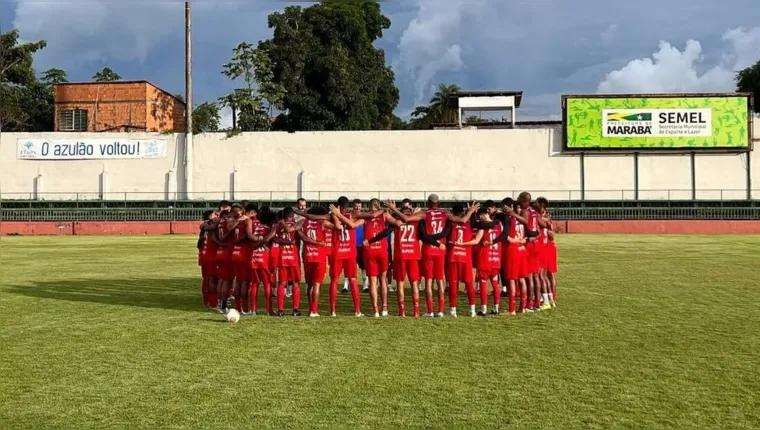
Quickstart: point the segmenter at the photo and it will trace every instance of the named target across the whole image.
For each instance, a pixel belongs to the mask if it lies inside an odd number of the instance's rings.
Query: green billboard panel
[[[745,151],[751,149],[751,96],[747,94],[676,94],[670,95],[593,95],[563,96],[564,149],[568,150],[589,151],[699,151],[708,150],[731,151]]]

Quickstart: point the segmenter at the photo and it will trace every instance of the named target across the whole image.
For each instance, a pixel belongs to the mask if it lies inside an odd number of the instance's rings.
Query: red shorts
[[[523,278],[527,278],[529,274],[528,265],[528,254],[527,250],[514,247],[508,247],[507,252],[507,264],[506,271],[507,279],[511,281],[515,281]]]
[[[251,274],[250,263],[247,261],[234,261],[233,266],[234,276],[236,280],[240,282],[243,281],[251,281]]]
[[[410,282],[418,282],[420,279],[420,260],[408,259],[406,260],[393,260],[393,278],[398,282],[404,282],[407,277]]]
[[[421,261],[421,266],[422,276],[428,279],[438,280],[443,281],[445,274],[445,255],[437,255],[433,256],[424,256]]]
[[[477,278],[480,280],[489,280],[499,276],[500,268],[477,268]]]
[[[549,245],[545,249],[545,268],[548,272],[553,273],[557,273],[558,264],[557,259],[557,250],[556,246]]]
[[[301,281],[301,273],[300,266],[280,266],[278,272],[278,281],[281,283],[290,282],[297,283]]]
[[[232,280],[235,276],[233,264],[231,261],[216,261],[216,276],[223,280]]]
[[[207,261],[203,261],[201,264],[201,269],[202,277],[207,278],[211,277],[216,276],[216,262],[212,261],[211,262]]]
[[[327,269],[327,265],[324,261],[322,262],[307,262],[304,267],[305,271],[305,277],[306,283],[310,286],[314,284],[322,284],[324,280],[326,273]]]
[[[280,248],[278,247],[274,247],[270,249],[269,263],[270,269],[276,269],[279,267],[280,259]]]
[[[357,278],[357,266],[356,259],[352,257],[346,258],[339,258],[341,259],[332,258],[330,264],[330,274],[331,278],[335,279],[339,278],[342,272],[345,278]]]
[[[252,281],[258,284],[260,283],[266,285],[272,285],[272,276],[270,270],[267,268],[252,268]]]
[[[374,255],[365,251],[364,254],[364,268],[366,272],[367,276],[379,276],[387,271],[389,265],[387,252],[382,252]]]
[[[535,274],[539,273],[540,269],[541,255],[542,255],[540,251],[538,252],[534,250],[529,250],[527,257],[527,266],[529,274]]]
[[[457,288],[459,283],[472,284],[473,282],[473,272],[471,263],[461,262],[448,262],[447,271],[447,280],[452,288]]]

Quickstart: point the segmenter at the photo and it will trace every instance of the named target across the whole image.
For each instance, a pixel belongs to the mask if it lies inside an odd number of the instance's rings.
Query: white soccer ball
[[[234,309],[229,309],[224,316],[225,316],[226,321],[232,323],[237,323],[240,319],[240,315],[238,311]]]

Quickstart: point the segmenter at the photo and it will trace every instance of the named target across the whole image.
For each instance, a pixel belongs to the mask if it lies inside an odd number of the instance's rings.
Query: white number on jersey
[[[406,242],[404,243],[414,242],[414,231],[415,227],[411,225],[407,225],[405,224],[400,226],[401,234],[400,242]]]
[[[443,222],[438,220],[431,220],[432,234],[437,234],[443,231]]]
[[[457,234],[457,242],[462,243],[460,242],[464,242],[464,230],[460,229],[458,229]]]
[[[494,242],[497,237],[497,235],[495,231],[491,230],[489,233],[490,241],[492,243],[490,246],[491,249],[496,249],[498,248],[497,243],[494,243]]]
[[[344,228],[345,229],[340,230],[340,234],[339,239],[341,242],[346,242],[350,241],[350,234],[349,230]]]

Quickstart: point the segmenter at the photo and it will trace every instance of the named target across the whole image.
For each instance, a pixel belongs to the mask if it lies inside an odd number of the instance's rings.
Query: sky
[[[571,0],[405,0],[383,2],[380,7],[393,23],[376,45],[385,50],[387,62],[393,67],[401,97],[396,113],[406,119],[416,105],[425,104],[439,83],[456,84],[465,90],[524,90],[522,107],[517,111],[518,120],[559,119],[561,94],[577,93],[692,92],[735,90],[734,72],[760,60],[760,0],[639,0],[635,1]],[[49,46],[34,57],[38,72],[54,66],[66,70],[71,81],[85,81],[106,65],[126,79],[145,79],[172,93],[184,92],[184,6],[182,2],[95,0],[42,2],[21,0],[0,3],[0,29],[17,28],[24,40],[46,40]],[[194,102],[213,101],[237,86],[220,73],[222,64],[229,60],[232,48],[242,41],[255,43],[272,35],[267,26],[267,15],[292,3],[257,0],[243,2],[193,1]],[[224,112],[223,123],[230,123],[230,112]]]

